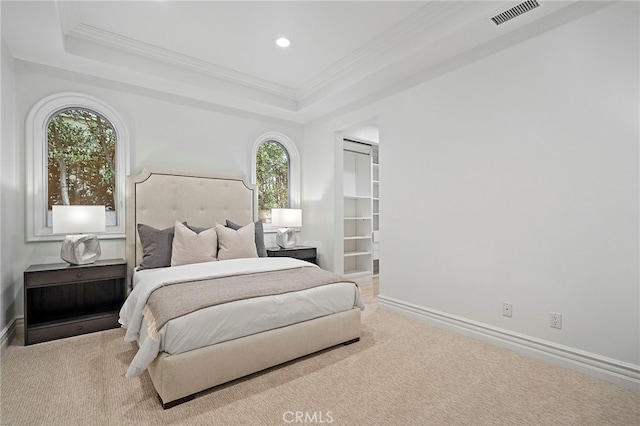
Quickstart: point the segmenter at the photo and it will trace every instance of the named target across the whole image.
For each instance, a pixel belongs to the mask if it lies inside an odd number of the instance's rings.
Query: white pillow
[[[235,230],[216,223],[216,230],[218,237],[219,246],[218,259],[223,260],[241,258],[254,258],[258,257],[255,241],[255,227],[254,222]]]
[[[217,260],[217,236],[215,228],[206,229],[198,234],[176,220],[175,224],[174,237],[172,245],[171,266],[175,266],[213,261]]]

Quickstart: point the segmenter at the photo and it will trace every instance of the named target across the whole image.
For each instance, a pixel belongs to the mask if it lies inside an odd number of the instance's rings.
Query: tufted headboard
[[[140,241],[137,230],[137,224],[142,223],[161,229],[173,226],[176,220],[200,227],[213,227],[216,223],[225,224],[227,219],[243,225],[257,220],[257,191],[254,185],[249,183],[242,177],[236,177],[180,172],[145,168],[139,175],[127,177],[126,194],[126,256],[129,278],[133,268],[141,262],[142,254]]]

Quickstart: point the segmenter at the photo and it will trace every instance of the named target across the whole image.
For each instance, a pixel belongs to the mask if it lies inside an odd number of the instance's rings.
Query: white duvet
[[[247,299],[209,307],[169,321],[160,331],[160,338],[157,342],[146,336],[147,325],[141,313],[150,294],[160,286],[192,280],[296,268],[302,266],[316,266],[297,259],[282,257],[269,257],[250,259],[237,259],[139,271],[134,274],[134,288],[121,309],[119,323],[126,329],[125,342],[138,341],[139,349],[125,376],[132,377],[140,375],[161,351],[176,354],[237,338],[356,308],[364,309],[357,287],[352,283],[337,283],[285,294]]]

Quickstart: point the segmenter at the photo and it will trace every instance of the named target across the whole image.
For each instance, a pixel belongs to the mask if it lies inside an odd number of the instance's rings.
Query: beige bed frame
[[[147,369],[163,407],[168,408],[194,398],[196,393],[236,379],[324,349],[336,345],[355,342],[360,338],[360,310],[356,308],[351,310],[225,342],[175,355],[161,352]],[[257,219],[257,192],[255,186],[238,177],[178,172],[155,169],[144,169],[142,173],[127,179],[127,203],[126,250],[129,284],[133,268],[141,262],[142,252],[136,225],[142,223],[161,229],[173,226],[176,220],[202,227],[210,227],[218,223],[224,224],[227,219],[243,225]]]

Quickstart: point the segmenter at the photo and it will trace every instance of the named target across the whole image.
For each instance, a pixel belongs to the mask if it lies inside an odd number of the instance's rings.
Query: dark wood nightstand
[[[24,271],[24,336],[26,345],[118,327],[119,311],[126,297],[126,262],[120,258],[112,260],[99,260],[92,264],[82,265],[70,265],[66,263],[33,265]]]
[[[317,261],[317,251],[315,247],[301,246],[295,246],[291,248],[270,247],[266,249],[268,257],[290,257],[307,261],[315,264]]]

